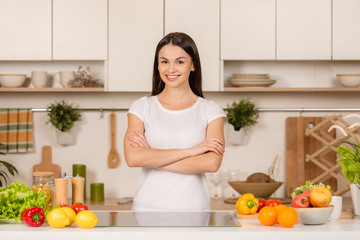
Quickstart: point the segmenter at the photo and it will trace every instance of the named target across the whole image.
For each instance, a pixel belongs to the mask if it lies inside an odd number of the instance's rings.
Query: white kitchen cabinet
[[[360,8],[360,0],[333,0],[333,60],[360,60],[360,50],[359,46],[360,40],[360,30],[359,26],[360,20],[360,16],[359,12]]]
[[[108,73],[108,91],[132,91],[136,92],[151,91],[153,66],[155,50],[157,44],[163,36],[163,0],[109,0],[109,50]]]
[[[51,60],[51,0],[0,0],[0,31],[1,35],[0,40],[0,60]]]
[[[221,0],[221,59],[226,60],[275,60],[275,12],[275,0]]]
[[[107,60],[107,0],[53,0],[53,60]]]
[[[331,0],[277,0],[277,60],[331,60]]]
[[[219,91],[220,87],[220,59],[219,18],[220,4],[219,0],[165,0],[165,34],[172,32],[184,32],[193,38],[197,46],[201,61],[203,84],[203,91]]]

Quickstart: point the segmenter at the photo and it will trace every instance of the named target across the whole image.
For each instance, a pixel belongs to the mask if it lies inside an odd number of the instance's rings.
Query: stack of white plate
[[[230,84],[237,87],[267,87],[272,85],[277,82],[276,81],[276,80],[269,79],[269,78],[268,74],[233,74],[232,78],[230,79],[229,80]]]

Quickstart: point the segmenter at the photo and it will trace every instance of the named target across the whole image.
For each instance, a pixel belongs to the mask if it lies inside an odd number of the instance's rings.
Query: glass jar
[[[48,200],[48,202],[44,210],[50,209],[50,208],[54,207],[54,192],[55,188],[54,183],[54,173],[52,172],[34,172],[33,175],[33,182],[32,189],[37,192],[42,190],[45,194]]]

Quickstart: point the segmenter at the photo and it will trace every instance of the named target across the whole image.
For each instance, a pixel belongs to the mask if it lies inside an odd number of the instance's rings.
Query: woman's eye
[[[168,62],[164,60],[165,61],[161,61],[162,64],[166,64]]]
[[[181,61],[178,61],[178,64],[183,64],[185,62]]]

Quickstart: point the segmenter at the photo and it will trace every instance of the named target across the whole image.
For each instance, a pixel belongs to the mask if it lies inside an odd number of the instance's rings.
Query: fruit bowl
[[[299,221],[306,225],[317,225],[326,223],[329,219],[332,213],[334,208],[332,204],[331,206],[327,207],[319,207],[299,208],[294,208],[298,214],[299,218]]]
[[[257,198],[266,198],[271,196],[283,183],[284,182],[269,182],[261,183],[255,182],[235,181],[228,181],[229,185],[240,194],[252,193]]]

